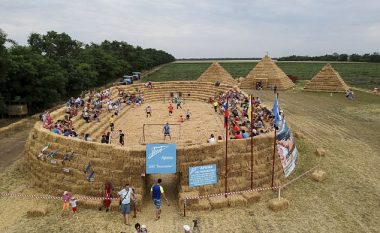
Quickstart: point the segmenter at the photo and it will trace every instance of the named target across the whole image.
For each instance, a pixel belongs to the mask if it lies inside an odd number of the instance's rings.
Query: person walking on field
[[[169,123],[166,123],[163,128],[164,138],[164,142],[166,138],[166,136],[169,136],[170,141],[171,139],[170,128]]]
[[[125,134],[124,133],[120,128],[119,133],[119,143],[122,145],[120,146],[124,146],[124,142]]]
[[[146,117],[150,116],[151,118],[152,114],[151,116],[152,110],[150,106],[147,106],[146,111]]]
[[[62,198],[63,202],[63,206],[61,216],[63,216],[65,212],[68,212],[69,211],[70,203],[71,196],[70,196],[69,192],[65,191],[64,192]]]
[[[168,200],[165,195],[163,187],[161,185],[162,179],[158,179],[156,184],[154,184],[151,188],[151,192],[153,203],[155,207],[155,220],[157,220],[160,218],[161,210],[161,194],[166,201],[169,207],[169,205],[170,205]]]
[[[173,107],[171,103],[170,103],[168,107],[169,115],[170,117],[172,115],[174,107]]]
[[[215,100],[213,104],[213,105],[215,112],[217,112],[218,106],[219,105],[217,101]]]
[[[128,183],[125,186],[125,188],[121,190],[118,194],[120,198],[120,210],[123,216],[124,224],[130,226],[129,220],[130,206],[131,196],[132,198],[132,200],[136,200],[135,195],[132,188],[130,187]]]

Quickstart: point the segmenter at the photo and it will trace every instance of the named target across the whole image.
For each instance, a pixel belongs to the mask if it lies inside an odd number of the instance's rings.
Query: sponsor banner
[[[217,183],[217,177],[216,164],[209,164],[209,165],[190,167],[189,168],[189,186],[191,187],[215,184]]]
[[[279,128],[276,139],[277,139],[277,149],[281,162],[284,171],[285,177],[287,177],[292,173],[296,166],[296,162],[298,157],[298,150],[297,150],[294,138],[288,126],[285,121],[286,120],[282,120],[279,125]]]
[[[176,144],[147,144],[146,147],[146,174],[161,174],[176,173]]]

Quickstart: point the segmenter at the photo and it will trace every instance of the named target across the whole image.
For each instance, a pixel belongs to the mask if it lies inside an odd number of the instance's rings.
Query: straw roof
[[[235,79],[217,62],[213,62],[207,70],[202,73],[202,75],[196,80],[199,81],[206,82],[210,82],[214,83],[217,81],[219,81],[224,84],[236,85],[237,83]]]
[[[268,88],[271,86],[276,86],[278,90],[283,90],[288,89],[294,86],[294,84],[288,77],[275,63],[267,54],[262,59],[249,73],[244,80],[243,79],[240,85],[240,88],[245,89],[254,89],[256,86],[256,82],[262,82],[264,88]]]
[[[336,72],[332,66],[328,63],[312,78],[310,82],[305,85],[304,90],[311,91],[316,91],[337,92],[346,92],[349,88],[348,86],[341,77],[338,72]]]

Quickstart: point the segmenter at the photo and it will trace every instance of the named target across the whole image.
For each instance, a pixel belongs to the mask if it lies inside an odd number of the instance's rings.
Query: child
[[[71,198],[69,193],[68,191],[64,191],[62,198],[63,202],[63,206],[61,216],[65,215],[64,214],[64,212],[69,210],[69,204],[70,198]]]
[[[76,215],[77,211],[77,201],[75,197],[72,197],[70,201],[70,204],[72,208],[73,216],[74,218],[74,215],[77,219],[79,217]]]

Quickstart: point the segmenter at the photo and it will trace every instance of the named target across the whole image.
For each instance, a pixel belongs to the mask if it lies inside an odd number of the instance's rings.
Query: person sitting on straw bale
[[[234,137],[236,139],[243,139],[243,137],[241,133],[239,132],[241,131],[237,131]]]
[[[378,94],[378,88],[375,87],[373,91],[371,91],[375,94]]]
[[[218,138],[217,142],[218,141],[219,142],[223,142],[223,140],[222,136],[219,135]]]
[[[213,144],[217,143],[216,142],[216,140],[214,134],[211,134],[210,138],[208,139],[208,143]]]

